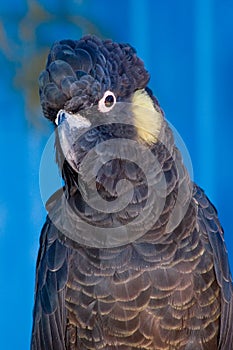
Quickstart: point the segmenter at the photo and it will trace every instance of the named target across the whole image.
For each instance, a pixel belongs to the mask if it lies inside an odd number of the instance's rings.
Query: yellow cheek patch
[[[132,110],[134,119],[134,123],[137,130],[138,136],[145,142],[149,144],[156,143],[159,133],[161,129],[162,123],[163,118],[160,112],[155,109],[154,105],[152,100],[148,94],[144,89],[135,91],[133,95],[132,100]]]

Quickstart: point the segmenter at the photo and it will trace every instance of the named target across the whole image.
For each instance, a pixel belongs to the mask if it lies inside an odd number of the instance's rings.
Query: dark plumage
[[[95,37],[85,37],[78,41],[63,40],[53,45],[49,55],[45,71],[43,71],[39,79],[40,89],[41,103],[44,114],[47,118],[54,120],[59,109],[64,108],[70,111],[78,110],[82,108],[88,107],[92,104],[97,103],[102,96],[104,91],[110,90],[116,92],[119,99],[128,96],[137,89],[145,87],[149,79],[149,75],[145,70],[142,61],[136,56],[135,51],[130,45],[124,44],[118,44],[108,40],[102,41]]]
[[[199,187],[192,183],[182,161],[179,151],[175,146],[172,133],[165,120],[157,100],[147,86],[149,75],[134,49],[129,44],[118,44],[109,40],[103,41],[93,36],[87,36],[78,41],[64,40],[54,44],[50,52],[45,70],[40,75],[40,95],[42,108],[45,116],[56,124],[56,157],[65,182],[64,188],[55,193],[47,204],[48,216],[41,234],[37,268],[34,315],[31,350],[52,350],[111,349],[228,350],[233,349],[233,308],[232,283],[222,229],[218,220],[216,210]],[[114,207],[114,202],[132,193],[125,207]],[[98,194],[106,205],[105,210],[96,207],[94,194]],[[127,180],[119,190],[118,182]],[[108,158],[111,153],[119,155],[113,159]],[[84,159],[92,153],[91,162]],[[121,142],[119,147],[112,140]],[[107,100],[103,99],[107,90]]]

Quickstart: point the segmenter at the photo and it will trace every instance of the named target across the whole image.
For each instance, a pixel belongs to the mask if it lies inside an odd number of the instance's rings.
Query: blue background
[[[232,118],[233,94],[233,1],[227,0],[120,0],[116,1],[94,0],[55,0],[16,0],[13,2],[1,0],[0,9],[0,148],[1,152],[0,175],[0,305],[1,310],[0,325],[0,348],[5,350],[12,349],[23,350],[29,348],[32,315],[35,263],[37,254],[39,234],[46,214],[40,194],[39,183],[39,169],[42,152],[52,131],[47,120],[43,120],[39,105],[37,82],[38,74],[44,66],[47,53],[53,41],[68,38],[78,39],[83,34],[94,33],[104,38],[111,38],[117,41],[129,42],[136,47],[139,55],[144,61],[151,74],[150,86],[159,100],[168,120],[176,127],[183,139],[190,153],[194,171],[194,179],[205,191],[218,209],[220,219],[224,229],[231,265],[233,271],[233,237],[232,208],[233,186],[232,180],[233,122]],[[52,170],[52,164],[47,168],[48,178]]]

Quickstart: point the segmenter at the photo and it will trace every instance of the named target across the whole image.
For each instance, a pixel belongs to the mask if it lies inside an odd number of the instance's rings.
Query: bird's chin
[[[68,163],[71,168],[72,168],[75,173],[79,173],[80,171],[80,167],[81,161],[77,159],[76,155],[74,154],[76,153],[70,152],[67,155],[66,153],[65,159]]]

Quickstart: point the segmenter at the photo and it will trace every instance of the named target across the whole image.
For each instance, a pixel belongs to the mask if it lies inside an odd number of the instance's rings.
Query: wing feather
[[[227,252],[224,240],[223,231],[219,222],[216,210],[204,193],[199,187],[195,186],[195,198],[198,203],[198,220],[203,234],[206,241],[206,249],[211,250],[213,255],[214,267],[217,281],[221,289],[221,311],[220,328],[219,343],[218,350],[228,350],[232,348],[233,340],[233,288]]]
[[[48,217],[42,230],[40,242],[40,247],[36,269],[36,279],[35,302],[33,319],[34,319],[31,344],[31,350],[50,350],[54,349],[58,350],[62,350],[66,349],[64,341],[65,337],[66,323],[65,294],[66,285],[68,278],[68,248],[63,245],[58,238],[58,232],[56,228],[52,223]]]

